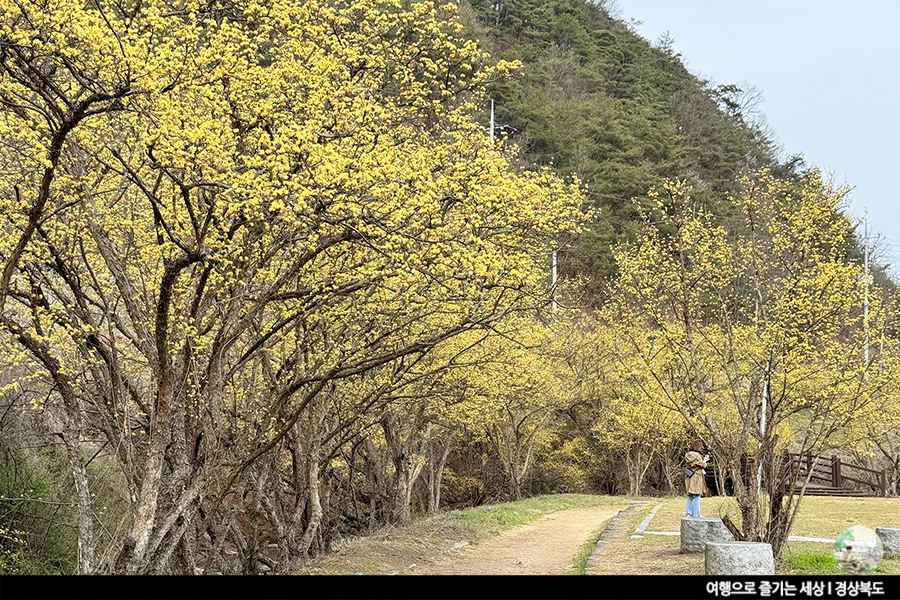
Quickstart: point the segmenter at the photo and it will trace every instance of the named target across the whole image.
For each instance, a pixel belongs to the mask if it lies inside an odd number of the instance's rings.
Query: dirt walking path
[[[562,574],[572,567],[572,561],[584,543],[597,533],[605,522],[622,510],[622,506],[586,508],[555,512],[531,523],[511,529],[495,537],[464,548],[430,565],[422,565],[412,570],[410,574],[447,575],[549,575]]]

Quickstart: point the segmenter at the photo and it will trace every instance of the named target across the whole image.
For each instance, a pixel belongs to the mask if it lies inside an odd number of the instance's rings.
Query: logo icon
[[[853,526],[842,532],[835,541],[834,548],[834,556],[841,568],[851,573],[861,574],[876,568],[883,555],[883,543],[874,531],[864,526]]]

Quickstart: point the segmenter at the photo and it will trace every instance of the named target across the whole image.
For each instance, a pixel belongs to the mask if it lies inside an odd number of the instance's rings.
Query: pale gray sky
[[[846,212],[858,222],[868,210],[870,239],[877,247],[881,263],[890,263],[896,280],[900,274],[900,191],[896,182],[900,139],[900,116],[897,111],[900,88],[900,1],[894,0],[743,0],[616,0],[612,3],[622,20],[635,20],[635,31],[653,43],[667,31],[674,41],[673,48],[692,73],[719,84],[749,84],[761,91],[765,101],[759,106],[785,155],[802,154],[808,164],[832,175],[835,183],[853,186]]]

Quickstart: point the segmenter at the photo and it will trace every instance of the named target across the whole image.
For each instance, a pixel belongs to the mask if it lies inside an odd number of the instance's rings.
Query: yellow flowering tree
[[[889,382],[864,360],[865,332],[861,267],[846,258],[851,224],[839,211],[845,191],[832,189],[814,174],[798,185],[789,185],[763,172],[745,181],[733,204],[741,219],[731,232],[714,225],[683,184],[671,184],[650,196],[653,206],[644,213],[644,232],[635,248],[621,248],[617,256],[621,275],[606,317],[637,362],[632,362],[637,386],[649,401],[679,412],[688,426],[698,432],[731,476],[742,517],[744,539],[769,541],[779,556],[799,502],[790,494],[781,495],[781,455],[785,449],[816,452],[848,442],[851,423],[871,410]],[[873,297],[869,299],[868,326],[876,330],[884,312]],[[757,476],[763,479],[770,503],[761,511]]]
[[[881,395],[868,414],[854,422],[853,440],[858,442],[855,448],[859,454],[875,458],[875,468],[883,465],[886,472],[886,493],[890,496],[900,495],[900,391],[895,387]],[[895,338],[886,338],[870,347],[871,357],[876,369],[876,376],[882,380],[896,382],[900,373],[900,349]]]
[[[512,338],[497,338],[498,347],[477,384],[487,397],[490,414],[480,424],[503,465],[510,499],[520,499],[523,494],[523,487],[534,464],[535,451],[543,436],[549,435],[549,427],[563,406],[567,388],[561,368],[549,348],[555,340],[553,329],[539,322],[522,323]]]
[[[79,514],[79,570],[131,573],[190,572],[200,568],[198,546],[212,563],[228,543],[247,548],[233,522],[237,493],[266,488],[261,466],[302,431],[314,431],[329,418],[331,387],[426,352],[463,331],[485,326],[542,297],[538,256],[558,230],[574,223],[574,189],[546,174],[517,174],[470,116],[483,85],[506,68],[484,69],[482,53],[459,34],[454,5],[390,0],[232,3],[156,0],[132,4],[46,0],[31,4],[1,0],[0,10],[0,196],[5,230],[0,242],[0,303],[6,355],[34,365],[47,383],[48,401],[63,416]],[[110,539],[103,556],[97,556],[85,453],[98,433],[121,464],[129,491],[130,512],[121,534]],[[307,485],[318,477],[311,462]]]
[[[653,337],[649,330],[628,330],[636,338],[623,345],[618,329],[604,321],[602,313],[583,313],[569,324],[567,333],[563,336],[559,354],[565,361],[570,389],[566,413],[575,431],[595,448],[594,465],[606,461],[611,476],[606,479],[612,489],[621,489],[634,496],[641,495],[647,474],[652,467],[659,467],[672,492],[681,469],[670,457],[674,444],[680,446],[689,434],[681,415],[668,404],[655,385],[651,385],[645,350],[650,350],[650,361],[659,369],[662,356],[652,352]],[[639,342],[636,336],[645,336]],[[609,458],[602,462],[601,455]]]
[[[550,435],[550,427],[557,411],[563,407],[567,387],[562,367],[551,347],[557,339],[554,327],[528,315],[521,315],[492,328],[491,335],[475,332],[460,336],[453,342],[452,358],[445,363],[449,366],[441,375],[440,386],[445,399],[439,406],[440,422],[463,426],[469,435],[469,440],[484,444],[492,449],[492,455],[500,461],[506,497],[520,499],[534,463],[536,449],[542,437]],[[453,433],[453,427],[447,427],[448,433]]]
[[[609,357],[599,373],[603,386],[600,417],[594,427],[597,437],[622,459],[617,466],[627,477],[629,495],[639,496],[646,473],[655,460],[665,469],[670,467],[668,453],[673,443],[682,441],[689,436],[685,429],[685,424],[678,412],[673,410],[659,394],[658,388],[646,379],[645,363],[634,364],[640,358],[632,353],[622,352],[623,348],[618,347],[614,356]],[[667,477],[675,480],[670,473],[666,473]]]

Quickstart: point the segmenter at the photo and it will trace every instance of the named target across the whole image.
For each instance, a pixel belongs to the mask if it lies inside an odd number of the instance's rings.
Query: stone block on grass
[[[889,558],[896,558],[900,557],[900,527],[876,527],[876,535],[881,539],[884,552],[882,557]]]
[[[712,542],[724,542],[732,540],[732,535],[721,520],[717,518],[695,517],[683,517],[681,521],[680,533],[681,551],[687,553],[703,552],[707,543]]]
[[[759,542],[727,541],[729,542],[707,542],[705,550],[705,575],[710,576],[753,575],[774,575],[774,558],[771,544]]]

